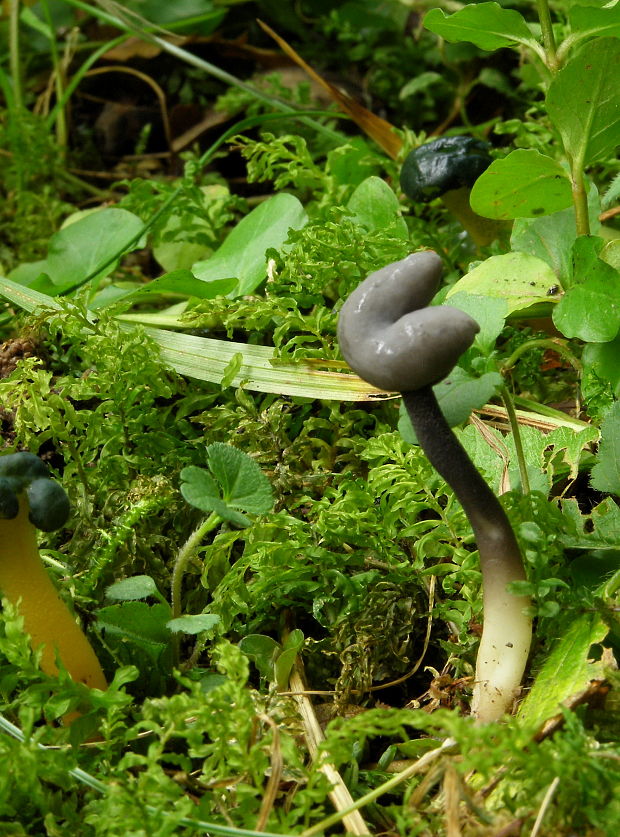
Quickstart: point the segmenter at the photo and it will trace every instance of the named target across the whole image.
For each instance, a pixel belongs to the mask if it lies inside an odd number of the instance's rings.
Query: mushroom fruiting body
[[[404,193],[414,202],[426,202],[440,197],[446,207],[460,222],[479,246],[488,245],[498,237],[504,225],[497,221],[480,216],[472,209],[469,201],[471,188],[479,176],[488,168],[492,161],[487,143],[468,136],[439,137],[411,151],[405,160],[401,171],[400,182]]]
[[[431,387],[448,375],[462,353],[472,344],[479,327],[471,317],[458,309],[447,306],[426,307],[436,292],[442,272],[441,260],[433,251],[425,251],[411,255],[372,274],[358,286],[344,303],[339,317],[338,336],[342,354],[352,369],[371,384],[389,391],[400,391],[419,443],[432,464],[454,491],[469,519],[478,544],[483,582],[483,606],[484,622],[477,660],[472,712],[481,721],[495,720],[509,710],[519,689],[530,647],[532,628],[527,610],[530,603],[528,597],[511,595],[507,590],[508,583],[525,579],[522,559],[514,534],[501,504],[475,467],[445,421]]]
[[[23,452],[0,457],[0,593],[16,607],[24,621],[24,629],[30,636],[33,649],[41,649],[41,669],[52,676],[58,673],[56,662],[57,656],[73,679],[88,686],[105,690],[107,683],[99,662],[88,640],[59,596],[39,556],[35,525],[47,532],[59,528],[65,523],[69,510],[68,501],[61,486],[49,480],[47,467],[34,455]]]

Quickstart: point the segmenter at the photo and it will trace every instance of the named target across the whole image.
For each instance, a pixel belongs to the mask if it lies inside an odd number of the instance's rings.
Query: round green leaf
[[[557,285],[556,275],[548,264],[540,259],[525,253],[512,252],[507,254],[491,257],[480,264],[459,280],[450,290],[446,297],[447,300],[456,293],[461,292],[504,299],[507,304],[507,314],[527,308],[536,303],[549,301],[549,291]]]
[[[470,203],[475,212],[485,217],[501,220],[547,215],[569,207],[572,202],[572,191],[567,172],[557,161],[532,149],[520,149],[513,152],[503,159],[495,160],[477,180],[472,189]]]

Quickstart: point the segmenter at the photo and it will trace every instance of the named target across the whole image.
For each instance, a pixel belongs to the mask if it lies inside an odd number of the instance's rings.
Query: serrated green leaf
[[[166,625],[170,618],[170,607],[163,603],[152,605],[139,601],[132,601],[102,608],[97,611],[97,624],[100,629],[107,633],[124,637],[144,646],[153,646],[164,647],[169,641],[170,635]]]
[[[221,620],[220,616],[216,614],[201,613],[203,614],[189,614],[169,620],[165,626],[173,633],[182,633],[191,635],[195,635],[205,631],[211,631]]]
[[[576,337],[587,342],[603,343],[613,340],[620,329],[620,273],[597,256],[602,246],[602,240],[589,236],[580,236],[575,242],[573,248],[573,285],[566,292],[553,312],[553,321],[557,328],[567,337]]]
[[[620,87],[617,82],[620,72],[620,41],[607,37],[587,44],[557,73],[549,87],[546,100],[548,114],[561,135],[566,153],[574,160],[578,168],[614,154],[620,142]]]
[[[602,642],[609,630],[600,617],[594,614],[584,614],[573,622],[563,636],[556,644],[536,677],[534,685],[519,708],[518,716],[523,723],[534,730],[538,730],[545,722],[559,714],[561,706],[587,688],[591,680],[604,678],[602,663],[590,660],[590,650],[593,644]]]
[[[127,601],[144,599],[154,595],[158,595],[159,591],[152,577],[148,575],[139,575],[127,578],[114,583],[106,588],[105,593],[107,598],[119,601]]]
[[[492,257],[484,261],[455,283],[446,296],[447,300],[460,292],[504,299],[507,304],[507,314],[524,309],[538,302],[549,301],[548,291],[557,284],[557,279],[550,266],[540,259],[525,253],[512,252],[506,254]]]
[[[222,443],[217,442],[208,446],[206,451],[209,468],[221,487],[223,499],[227,505],[248,512],[259,514],[269,511],[273,505],[273,495],[270,483],[259,467],[248,455],[236,448]]]
[[[209,259],[196,262],[191,268],[195,277],[204,282],[210,282],[233,278],[237,279],[238,283],[232,295],[241,296],[252,292],[266,278],[267,270],[266,251],[272,248],[279,250],[286,240],[290,229],[300,229],[307,221],[307,215],[300,201],[293,195],[281,192],[268,199],[253,210],[238,223],[220,247]]]
[[[601,492],[612,493],[620,496],[620,402],[616,402],[605,416],[601,425],[601,439],[598,450],[596,463],[592,469],[591,478],[591,484],[593,488]]]
[[[215,480],[205,469],[195,466],[189,466],[181,470],[181,494],[188,503],[206,513],[214,512],[223,519],[243,528],[249,526],[251,522],[248,518],[230,507],[220,496],[220,490]]]
[[[567,172],[557,161],[532,149],[517,149],[501,159],[495,160],[477,180],[472,189],[470,203],[475,212],[485,217],[501,220],[548,215],[571,206],[572,202],[572,190]]]
[[[595,550],[617,550],[620,543],[620,510],[612,498],[606,498],[587,515],[583,515],[576,500],[569,499],[562,502],[562,510],[567,521],[572,521],[574,532],[567,531],[561,535],[562,544],[568,549]]]
[[[562,461],[569,466],[569,479],[576,479],[582,454],[586,447],[599,438],[599,432],[595,426],[587,426],[580,430],[567,427],[559,427],[545,436],[546,448],[550,448],[552,457],[562,453]]]
[[[503,8],[496,2],[487,2],[478,4],[469,4],[455,13],[448,15],[440,9],[431,9],[424,18],[424,27],[452,43],[464,41],[472,43],[484,50],[489,51],[521,44],[535,48],[539,47],[523,17],[518,11]]]

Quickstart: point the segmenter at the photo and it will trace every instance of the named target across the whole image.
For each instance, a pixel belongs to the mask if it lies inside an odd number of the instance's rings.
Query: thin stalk
[[[502,373],[507,372],[514,367],[519,359],[531,349],[542,348],[551,350],[562,356],[579,374],[582,370],[582,365],[564,342],[554,338],[537,338],[526,341],[516,348],[511,355],[502,365]]]
[[[501,389],[501,396],[505,406],[509,420],[513,436],[521,482],[522,493],[526,495],[530,493],[529,477],[523,449],[521,434],[513,401],[507,387],[503,386]]]
[[[206,534],[216,528],[223,520],[217,513],[213,512],[209,517],[202,521],[179,551],[174,562],[171,585],[171,610],[173,619],[181,616],[182,582],[189,561],[193,558]],[[179,665],[180,640],[178,633],[173,633],[173,654],[175,665]]]
[[[10,0],[9,9],[9,63],[12,80],[13,103],[17,112],[21,111],[23,104],[23,100],[21,84],[20,50],[19,47],[19,14],[20,4],[19,0]]]
[[[587,197],[583,175],[583,166],[581,161],[571,161],[572,198],[575,210],[576,224],[577,235],[590,235],[590,227]]]
[[[181,598],[182,582],[185,571],[189,562],[196,552],[205,535],[218,526],[222,521],[221,516],[214,512],[197,527],[177,554],[173,569],[171,589],[171,596],[172,618],[177,618],[181,616]]]
[[[54,78],[54,83],[57,101],[62,99],[64,88],[64,74],[59,55],[58,46],[56,40],[53,21],[50,12],[47,0],[42,0],[41,4],[44,16],[50,32],[50,52],[52,63]],[[62,154],[66,153],[68,142],[68,132],[66,114],[64,108],[59,110],[56,120],[56,136],[57,142]]]
[[[373,802],[384,794],[392,790],[430,765],[440,757],[456,747],[458,742],[452,738],[447,738],[441,745],[425,754],[406,768],[375,788],[360,797],[354,804],[327,817],[315,825],[303,831],[299,837],[312,837],[325,831],[332,826],[338,824],[348,815]]]
[[[60,116],[71,96],[90,68],[98,61],[100,57],[111,49],[121,44],[129,38],[129,34],[124,34],[112,40],[106,42],[93,52],[88,57],[74,74],[71,80],[66,87],[57,98],[55,105],[45,119],[45,125],[48,130]]]
[[[542,33],[547,65],[553,73],[557,72],[558,64],[555,39],[548,2],[548,0],[537,0],[537,9]]]

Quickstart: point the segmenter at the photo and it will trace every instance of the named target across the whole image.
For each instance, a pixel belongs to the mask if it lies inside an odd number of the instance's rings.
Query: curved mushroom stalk
[[[370,383],[382,389],[400,391],[420,445],[434,467],[452,488],[467,514],[478,544],[483,582],[483,605],[484,623],[477,661],[472,712],[481,721],[494,721],[510,709],[519,689],[528,656],[531,639],[531,621],[527,613],[529,598],[513,596],[507,590],[508,583],[525,579],[522,559],[515,537],[501,504],[483,479],[450,429],[437,403],[432,386],[448,375],[460,356],[472,343],[480,326],[461,310],[446,306],[426,307],[436,292],[441,274],[441,261],[434,252],[427,251],[411,255],[372,274],[351,294],[344,304],[339,318],[338,333],[342,354],[355,372]]]

